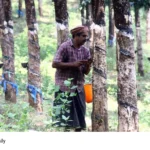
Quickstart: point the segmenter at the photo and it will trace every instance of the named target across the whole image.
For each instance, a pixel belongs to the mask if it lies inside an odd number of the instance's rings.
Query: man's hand
[[[84,64],[87,64],[88,62],[88,60],[82,60],[80,61]]]
[[[90,66],[93,61],[91,57],[89,60],[88,58],[88,63]]]
[[[84,62],[82,61],[77,61],[72,63],[73,67],[77,68],[84,64]]]
[[[84,67],[87,68],[86,70],[89,70],[87,69],[91,67],[90,66],[92,62],[92,60],[90,59],[86,60],[84,60],[73,62],[54,62],[53,60],[52,67],[55,68],[63,69],[74,68],[78,68],[82,65],[86,66]]]
[[[83,65],[85,65],[84,68],[84,74],[86,74],[87,75],[90,71],[91,64],[93,61],[91,57],[90,59],[88,59],[86,63]]]

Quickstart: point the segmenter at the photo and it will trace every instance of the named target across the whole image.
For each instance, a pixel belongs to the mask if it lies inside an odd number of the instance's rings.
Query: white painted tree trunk
[[[92,0],[91,2],[92,6],[93,20],[93,24],[91,25],[91,29],[93,29],[94,50],[93,57],[93,72],[92,76],[93,92],[93,102],[92,121],[92,131],[103,132],[109,131],[108,130],[108,119],[107,92],[106,82],[107,76],[106,54],[106,32],[104,6],[104,0]]]
[[[55,11],[55,16],[57,31],[57,41],[58,47],[64,42],[67,40],[68,40],[69,34],[68,19],[67,5],[67,1],[65,0],[56,0],[58,1],[54,1]]]
[[[1,21],[0,21],[3,28],[1,28],[1,43],[3,59],[3,84],[6,83],[5,97],[5,101],[6,100],[17,103],[16,102],[17,86],[17,85],[15,82],[15,75],[14,58],[14,43],[13,28],[12,13],[11,0],[3,0],[3,3],[1,3]]]
[[[43,109],[42,104],[42,97],[41,84],[40,67],[40,48],[38,39],[38,35],[36,18],[36,14],[35,9],[34,0],[25,0],[26,14],[26,19],[28,30],[28,52],[29,56],[28,67],[28,84],[27,88],[29,97],[29,104],[33,107],[35,108],[38,113],[42,113]],[[35,92],[35,96],[34,94]]]
[[[117,35],[117,58],[118,84],[117,98],[118,104],[118,131],[121,132],[137,132],[138,130],[138,114],[137,101],[136,80],[135,60],[134,43],[134,39],[133,32],[131,26],[131,22],[130,17],[131,19],[130,10],[130,5],[128,0],[123,1],[121,2],[118,0],[113,0],[114,8],[115,24],[119,31]]]

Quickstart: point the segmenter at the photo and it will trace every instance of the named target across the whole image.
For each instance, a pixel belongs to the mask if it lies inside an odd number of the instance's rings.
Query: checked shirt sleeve
[[[63,62],[65,57],[66,49],[64,45],[61,45],[58,49],[54,58],[54,62]]]

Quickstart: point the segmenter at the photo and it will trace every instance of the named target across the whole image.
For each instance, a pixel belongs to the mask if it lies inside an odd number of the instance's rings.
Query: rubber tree
[[[143,56],[142,41],[141,28],[140,21],[139,8],[138,3],[135,3],[134,7],[135,9],[135,19],[136,33],[136,41],[137,45],[136,43],[137,47],[136,49],[137,51],[137,55],[138,69],[138,73],[142,76],[144,76],[143,60]]]
[[[81,17],[82,25],[86,25],[86,26],[90,27],[92,20],[92,15],[91,4],[91,0],[80,0],[80,5]]]
[[[117,66],[118,74],[118,90],[117,94],[118,108],[118,131],[121,132],[136,132],[139,130],[138,123],[138,116],[137,99],[136,78],[135,62],[134,41],[133,31],[132,30],[131,25],[130,4],[128,0],[121,1],[119,0],[113,0],[115,22],[115,24],[118,30],[119,30],[117,34],[118,55],[118,64],[117,62],[118,68]]]
[[[38,0],[38,4],[39,16],[43,16],[43,11],[42,6],[43,0]]]
[[[23,16],[22,7],[22,0],[18,0],[18,18],[21,18]]]
[[[114,24],[114,13],[112,0],[109,0],[109,7],[108,5],[109,9],[109,35],[108,44],[111,48],[114,44],[115,40],[115,32],[114,34],[115,30],[114,32],[115,27],[114,29],[115,25]]]
[[[5,94],[5,100],[10,101],[16,103],[16,95],[18,91],[18,88],[16,83],[15,82],[15,75],[14,58],[14,44],[13,29],[12,12],[11,4],[11,0],[1,0],[0,3],[0,17],[1,15],[0,19],[1,41],[2,54],[3,60],[2,58],[3,64],[3,72],[1,84],[4,90]]]
[[[92,11],[91,4],[91,0],[80,0],[80,4],[81,16],[82,25],[86,26],[90,29],[90,27],[92,23]],[[90,31],[89,34],[89,38],[90,36],[89,40],[86,41],[85,46],[86,47],[89,49],[90,49],[92,55],[93,53],[93,34],[92,30],[89,30]]]
[[[130,0],[130,2],[136,5],[138,5],[139,8],[144,8],[147,15],[147,20],[146,35],[146,42],[149,43],[150,43],[150,1],[148,0]]]
[[[139,3],[138,4],[140,8],[144,8],[146,12],[147,16],[147,21],[146,34],[146,42],[149,43],[150,43],[150,1],[148,0],[140,0],[138,1],[134,0],[135,3]]]
[[[146,38],[147,43],[150,43],[150,7],[149,10],[147,12],[147,25]]]
[[[67,0],[54,0],[55,12],[55,17],[57,29],[57,40],[58,48],[61,44],[61,43],[65,42],[68,38],[69,34],[68,19],[67,4]]]
[[[91,3],[92,7],[93,23],[90,28],[94,30],[93,38],[94,40],[94,45],[93,64],[92,84],[93,86],[93,102],[92,121],[92,131],[96,131],[101,132],[108,131],[108,117],[107,98],[107,90],[106,85],[107,75],[106,56],[106,34],[105,17],[105,13],[104,0],[92,0]]]
[[[41,113],[43,111],[42,108],[42,98],[41,83],[40,66],[40,48],[38,38],[38,31],[37,33],[38,25],[36,19],[36,14],[34,0],[25,0],[26,14],[26,19],[28,30],[28,50],[29,58],[27,66],[28,72],[28,83],[27,87],[29,98],[29,104],[34,107],[37,111],[37,112]]]
[[[86,24],[85,13],[85,1],[84,0],[80,0],[80,5],[81,17],[82,25],[85,25]]]

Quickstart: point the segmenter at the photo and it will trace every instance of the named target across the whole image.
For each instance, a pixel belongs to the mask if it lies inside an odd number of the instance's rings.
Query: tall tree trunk
[[[42,16],[43,16],[42,4],[43,0],[38,0],[38,5],[39,15]]]
[[[87,3],[86,6],[86,24],[89,28],[92,23],[92,8],[91,3]]]
[[[28,29],[28,51],[29,55],[28,68],[28,83],[27,90],[28,88],[29,101],[30,105],[34,107],[39,113],[43,111],[42,108],[42,97],[41,84],[40,67],[40,48],[38,40],[37,25],[36,18],[36,14],[35,9],[34,0],[25,0],[26,12],[26,18]]]
[[[93,38],[92,40],[93,34],[92,36],[93,32],[94,31],[90,30],[90,27],[92,23],[92,8],[91,3],[87,3],[86,6],[86,16],[85,20],[86,18],[86,23],[82,25],[86,25],[88,27],[90,32],[89,33],[89,37],[92,39],[88,39],[85,44],[85,48],[86,46],[89,50],[90,48],[91,47],[92,49],[91,50],[93,51],[93,48],[90,46],[91,45],[92,45]],[[92,52],[90,53],[92,54]]]
[[[107,70],[106,63],[106,34],[105,21],[105,17],[104,0],[93,0],[91,1],[92,7],[93,18],[94,38],[94,51],[93,70],[92,80],[93,88],[93,102],[92,121],[92,131],[102,131],[100,132],[108,131],[108,119],[107,98],[106,79]]]
[[[146,37],[147,39],[147,43],[150,43],[150,8],[147,13],[147,33]]]
[[[114,34],[114,13],[112,1],[113,0],[109,0],[109,38],[108,43],[110,47],[111,45],[111,48],[114,44],[115,35]]]
[[[68,18],[67,5],[67,1],[65,0],[56,0],[58,1],[54,1],[55,7],[55,16],[57,27],[57,36],[58,48],[61,44],[61,43],[65,42],[68,38],[69,34],[68,23]]]
[[[90,1],[89,8],[89,27],[90,25],[89,30],[90,28],[89,37],[90,35],[89,44],[89,48],[92,59],[94,58],[94,29],[92,28],[93,22],[93,18],[92,9],[92,5]]]
[[[14,59],[14,46],[13,29],[12,12],[11,4],[11,0],[3,0],[2,2],[1,0],[0,11],[1,9],[0,14],[1,12],[0,17],[1,35],[1,43],[3,59],[3,78],[2,85],[4,89],[5,93],[5,100],[7,100],[16,103],[16,96],[18,88],[16,83],[14,83],[15,81],[15,76]]]
[[[85,25],[85,19],[86,21],[85,14],[85,6],[82,4],[83,0],[80,0],[81,13],[81,19],[82,25]]]
[[[128,0],[127,0],[120,2],[120,0],[113,0],[114,12],[115,20],[115,24],[119,31],[117,37],[117,43],[119,51],[118,52],[118,94],[118,99],[117,97],[118,103],[118,131],[123,132],[125,132],[138,131],[138,115],[137,102],[136,81],[135,61],[134,44],[134,39],[133,32],[131,27],[130,5]]]
[[[91,3],[92,2],[85,2],[84,0],[80,0],[81,13],[81,17],[82,25],[85,25],[89,27],[91,24],[92,19],[91,21],[92,17],[91,19],[92,16]]]
[[[19,0],[18,3],[19,4],[18,7],[18,18],[22,17],[22,0]]]
[[[116,69],[118,73],[119,60],[119,45],[117,41],[116,42]],[[117,32],[116,37],[117,40],[119,36]]]
[[[142,41],[141,30],[140,21],[139,10],[138,6],[135,5],[135,19],[136,31],[136,35],[137,49],[138,64],[138,73],[142,76],[144,76],[143,61],[143,56]]]

